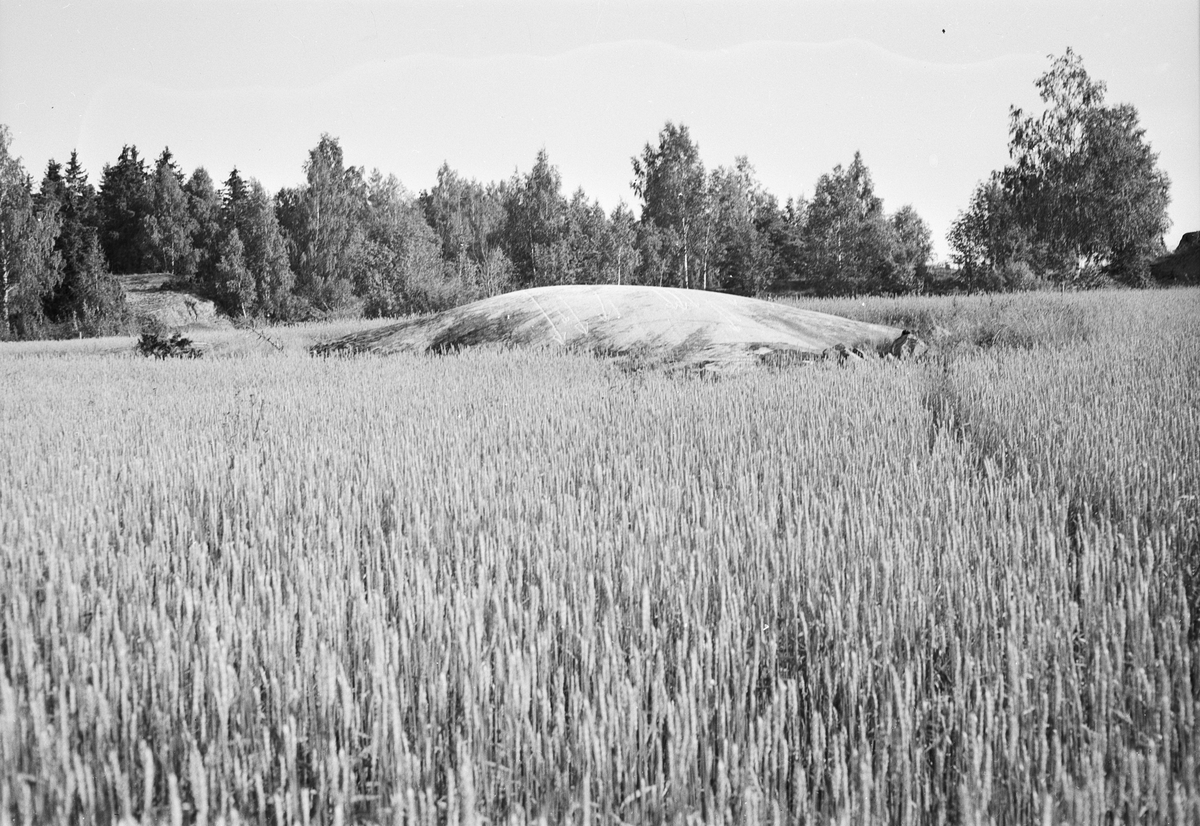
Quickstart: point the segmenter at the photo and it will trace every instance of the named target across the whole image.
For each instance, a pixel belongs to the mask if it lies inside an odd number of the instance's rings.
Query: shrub
[[[160,359],[171,358],[198,358],[202,356],[202,351],[197,348],[190,339],[177,332],[169,336],[153,332],[145,332],[140,336],[136,349],[141,355]]]

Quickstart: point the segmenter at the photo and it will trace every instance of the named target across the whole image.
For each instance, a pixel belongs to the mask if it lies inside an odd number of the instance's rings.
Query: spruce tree
[[[150,176],[135,146],[125,145],[115,165],[105,165],[102,175],[99,200],[100,224],[100,242],[112,272],[119,274],[139,273],[150,270],[145,231],[145,222],[152,209]]]

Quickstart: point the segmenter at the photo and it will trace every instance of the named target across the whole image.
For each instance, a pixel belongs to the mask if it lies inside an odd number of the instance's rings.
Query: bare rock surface
[[[215,330],[233,328],[229,319],[219,313],[213,302],[182,289],[173,289],[170,276],[163,273],[119,276],[130,309],[138,318],[152,320],[169,330]]]
[[[925,348],[912,334],[898,328],[866,323],[768,301],[697,290],[627,285],[569,285],[536,288],[500,295],[439,313],[341,337],[313,349],[317,354],[352,353],[446,352],[477,345],[552,346],[622,357],[636,356],[687,367],[733,368],[761,363],[828,358],[845,361],[844,353],[907,357]]]

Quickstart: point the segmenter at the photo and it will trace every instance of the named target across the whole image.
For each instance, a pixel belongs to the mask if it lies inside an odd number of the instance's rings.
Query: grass
[[[145,822],[790,822],[1186,822],[1200,820],[1196,557],[1200,403],[1196,290],[991,299],[875,301],[836,310],[892,323],[902,314],[954,332],[927,361],[761,371],[710,383],[568,354],[491,351],[444,357],[313,359],[291,350],[180,362],[0,350],[0,795],[0,820],[139,819]],[[1073,328],[1023,317],[1057,307]]]
[[[394,319],[355,319],[313,322],[273,327],[262,327],[247,325],[225,329],[206,329],[184,330],[185,334],[196,340],[198,346],[206,355],[219,357],[282,354],[305,355],[313,345],[333,340],[346,334],[394,323]],[[110,336],[112,337],[0,342],[0,358],[66,356],[88,356],[129,357],[137,354],[138,336]]]
[[[1028,348],[1036,346],[1082,344],[1103,333],[1100,327],[1108,320],[1101,317],[1111,304],[1121,300],[1111,293],[1030,293],[916,298],[907,297],[891,298],[878,297],[793,300],[788,301],[805,308],[864,321],[909,329],[937,348]]]

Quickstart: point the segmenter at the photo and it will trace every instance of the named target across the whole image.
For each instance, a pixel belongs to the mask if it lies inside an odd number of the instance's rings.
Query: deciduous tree
[[[703,287],[711,286],[744,295],[756,295],[766,290],[780,276],[781,258],[772,237],[778,210],[776,202],[756,179],[753,167],[745,156],[737,158],[733,167],[720,167],[711,175],[710,188],[712,208],[713,244],[709,265],[704,268]]]
[[[61,280],[62,258],[54,248],[60,225],[57,204],[51,201],[40,208],[35,207],[31,180],[19,160],[10,154],[11,138],[7,126],[0,124],[0,333],[5,338],[27,338],[42,335],[47,327],[43,304]]]
[[[320,311],[338,309],[350,303],[354,294],[353,274],[365,260],[367,195],[362,170],[345,164],[342,150],[336,138],[325,133],[310,154],[305,166],[306,184],[299,189],[283,191],[279,198],[279,218],[288,238],[292,268],[296,276],[296,291]]]
[[[1035,83],[1046,109],[1034,117],[1015,107],[1010,108],[1009,151],[1012,162],[976,190],[970,205],[953,226],[948,237],[956,258],[968,266],[996,271],[1014,262],[1028,263],[1038,275],[1064,282],[1096,271],[1135,285],[1148,279],[1148,261],[1162,250],[1162,236],[1168,225],[1169,181],[1157,164],[1158,157],[1147,142],[1135,108],[1127,104],[1105,106],[1105,83],[1090,78],[1080,57],[1068,48]]]
[[[210,286],[230,312],[281,321],[294,317],[299,309],[293,295],[294,275],[290,267],[286,242],[279,227],[273,199],[256,179],[245,180],[235,168],[226,181],[221,193],[222,205],[219,214],[220,233],[214,257],[213,277]]]
[[[568,203],[561,190],[561,176],[557,168],[550,163],[545,148],[538,151],[533,168],[523,176],[515,174],[506,191],[504,200],[505,218],[500,233],[504,250],[514,266],[518,283],[523,286],[537,286],[567,281],[571,278],[562,268],[569,265],[569,254],[565,245],[568,228]]]
[[[977,185],[966,211],[959,213],[948,234],[952,260],[959,269],[964,283],[980,288],[1004,289],[1010,286],[1000,281],[1002,273],[1013,271],[1019,265],[1029,266],[1028,262],[1036,258],[1029,233],[1020,220],[1012,190],[1013,169],[993,173],[987,181]]]
[[[643,265],[658,269],[657,278],[671,286],[704,286],[702,279],[709,205],[707,179],[697,146],[692,140],[687,127],[668,122],[660,132],[657,146],[646,143],[641,156],[632,158],[634,177],[632,188],[643,201],[641,221],[656,228],[657,232],[648,234]],[[654,280],[652,272],[647,280]]]
[[[208,172],[202,167],[198,167],[184,185],[189,217],[193,227],[191,243],[196,253],[196,272],[193,278],[202,283],[213,283],[217,258],[217,249],[221,235],[220,218],[222,202],[214,182]]]
[[[622,202],[613,209],[609,216],[609,239],[605,265],[604,282],[618,284],[629,283],[640,267],[640,255],[637,244],[637,220],[627,205]]]
[[[891,262],[895,240],[891,226],[884,215],[882,201],[875,193],[870,171],[857,151],[849,167],[836,166],[832,172],[821,176],[806,210],[803,238],[802,265],[806,279],[817,291],[827,293],[863,293],[882,289],[892,281]]]
[[[920,289],[927,279],[929,259],[933,253],[930,228],[911,205],[906,205],[891,216],[890,222],[895,238],[892,256],[891,282],[887,287],[894,292],[907,292]]]
[[[148,255],[155,270],[183,277],[192,277],[196,272],[198,256],[193,240],[197,230],[195,220],[190,212],[188,196],[184,189],[184,177],[172,157],[169,148],[165,148],[156,162],[150,185],[150,211],[144,218],[144,234]]]
[[[481,266],[487,261],[498,261],[493,253],[500,244],[500,232],[505,220],[506,186],[501,184],[482,184],[474,180],[468,180],[443,163],[438,172],[435,186],[419,196],[418,200],[427,223],[433,230],[440,246],[442,256],[460,276],[466,276],[473,268]]]
[[[404,188],[394,176],[384,176],[376,169],[368,180],[369,217],[366,262],[361,272],[360,293],[365,301],[364,309],[368,316],[388,316],[443,308],[444,304],[475,297],[477,293],[473,278],[468,276],[470,284],[460,296],[451,296],[445,288],[447,281],[437,237],[425,220],[421,206]]]

